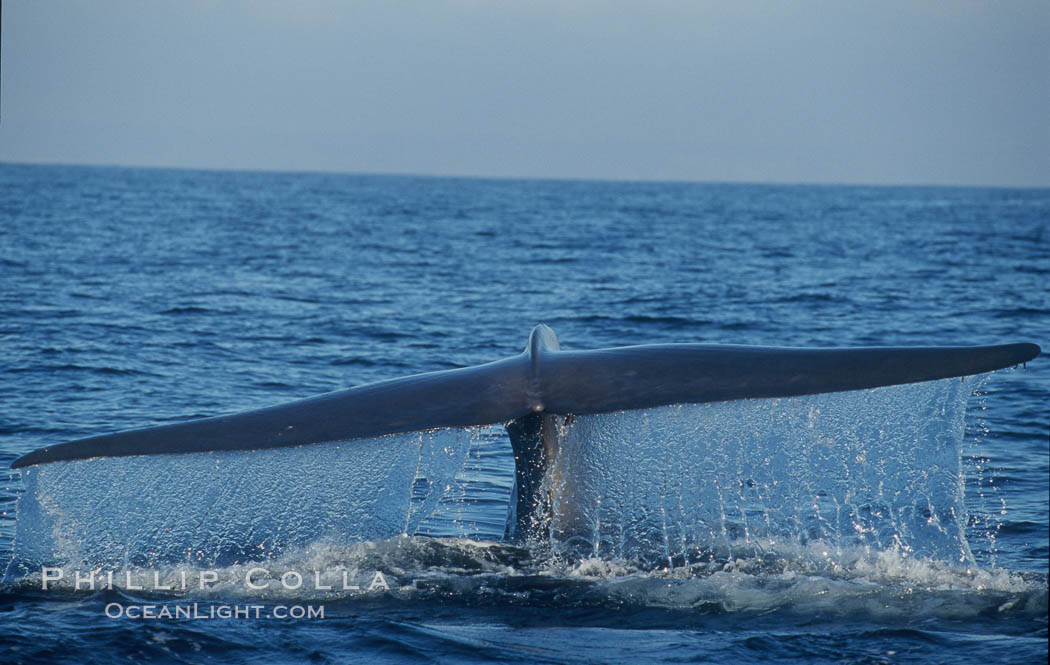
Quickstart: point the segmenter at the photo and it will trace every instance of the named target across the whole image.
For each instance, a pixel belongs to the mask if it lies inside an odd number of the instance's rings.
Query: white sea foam
[[[319,543],[289,551],[270,561],[209,568],[181,565],[115,571],[114,589],[131,600],[221,600],[225,602],[346,602],[380,599],[390,602],[437,599],[448,602],[555,604],[569,606],[623,606],[739,613],[787,612],[808,615],[894,619],[911,616],[959,618],[1006,611],[1034,617],[1047,611],[1047,577],[1023,576],[1003,570],[964,569],[891,551],[875,553],[853,552],[848,559],[830,564],[820,556],[820,546],[808,545],[773,558],[769,555],[656,569],[641,568],[634,562],[593,558],[569,561],[558,558],[536,558],[529,550],[495,542],[405,536],[344,546]],[[82,580],[78,590],[75,568],[66,566],[60,579],[48,583],[48,593],[89,592]],[[45,576],[53,580],[59,573],[51,570],[31,573],[22,583],[39,589]],[[108,571],[96,569],[100,589]]]

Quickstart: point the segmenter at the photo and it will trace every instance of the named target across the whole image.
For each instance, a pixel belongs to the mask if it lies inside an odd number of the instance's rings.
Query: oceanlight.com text
[[[167,619],[201,620],[218,619],[324,619],[324,605],[282,605],[270,606],[250,604],[236,605],[192,603],[174,604],[126,604],[113,602],[106,605],[104,611],[107,617],[113,619],[140,619],[144,620]]]

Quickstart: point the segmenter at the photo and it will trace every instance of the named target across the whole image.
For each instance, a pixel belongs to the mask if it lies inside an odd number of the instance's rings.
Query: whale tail
[[[1040,348],[1033,344],[957,347],[790,348],[695,344],[659,344],[583,351],[561,350],[553,330],[543,324],[534,327],[525,350],[516,356],[473,367],[421,374],[347,389],[281,405],[236,414],[91,437],[38,449],[13,461],[14,469],[45,463],[101,457],[267,449],[364,438],[445,427],[506,424],[517,465],[512,533],[522,538],[534,523],[543,501],[539,489],[557,452],[556,415],[569,417],[677,404],[795,396],[864,389],[978,374],[1023,363],[1039,356]]]

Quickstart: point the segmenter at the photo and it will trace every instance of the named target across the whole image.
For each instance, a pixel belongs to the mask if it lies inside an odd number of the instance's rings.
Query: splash
[[[552,502],[550,544],[556,551],[573,556],[644,562],[651,566],[682,566],[697,561],[759,556],[768,552],[804,551],[830,562],[891,550],[905,557],[922,557],[964,566],[974,564],[964,531],[967,520],[960,462],[967,400],[973,388],[973,380],[947,380],[833,394],[678,406],[575,418],[561,427],[559,456],[549,477]]]
[[[964,531],[966,518],[961,458],[966,402],[975,382],[954,380],[804,397],[676,406],[575,418],[561,424],[559,455],[547,480],[552,499],[549,538],[543,549],[575,561],[596,559],[648,570],[688,568],[696,564],[790,559],[831,571],[854,567],[883,553],[965,567],[975,565]],[[474,458],[473,454],[498,449],[506,459],[509,446],[501,426],[432,431],[269,451],[100,459],[49,464],[27,470],[18,512],[15,573],[29,574],[43,565],[126,569],[164,565],[233,566],[275,558],[305,548],[381,542],[407,534],[499,538],[509,509],[512,470]]]
[[[416,531],[450,493],[471,443],[490,428],[448,429],[275,450],[113,458],[54,463],[28,469],[23,475],[25,490],[19,502],[15,544],[15,573],[46,565],[100,567],[143,567],[182,562],[196,566],[219,566],[273,558],[288,550],[319,542],[339,544],[381,540]]]

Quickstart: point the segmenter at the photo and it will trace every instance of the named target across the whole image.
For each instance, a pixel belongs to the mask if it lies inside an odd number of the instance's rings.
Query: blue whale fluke
[[[1033,344],[961,347],[790,348],[695,344],[659,344],[584,351],[561,351],[554,330],[542,324],[534,328],[523,354],[474,367],[421,374],[362,386],[263,409],[93,437],[38,449],[13,461],[12,469],[58,461],[103,457],[262,449],[356,439],[446,427],[506,424],[514,451],[517,477],[516,532],[522,535],[539,503],[538,487],[558,446],[552,417],[603,413],[684,403],[795,396],[862,389],[978,374],[1026,362],[1038,356],[1041,348]]]

